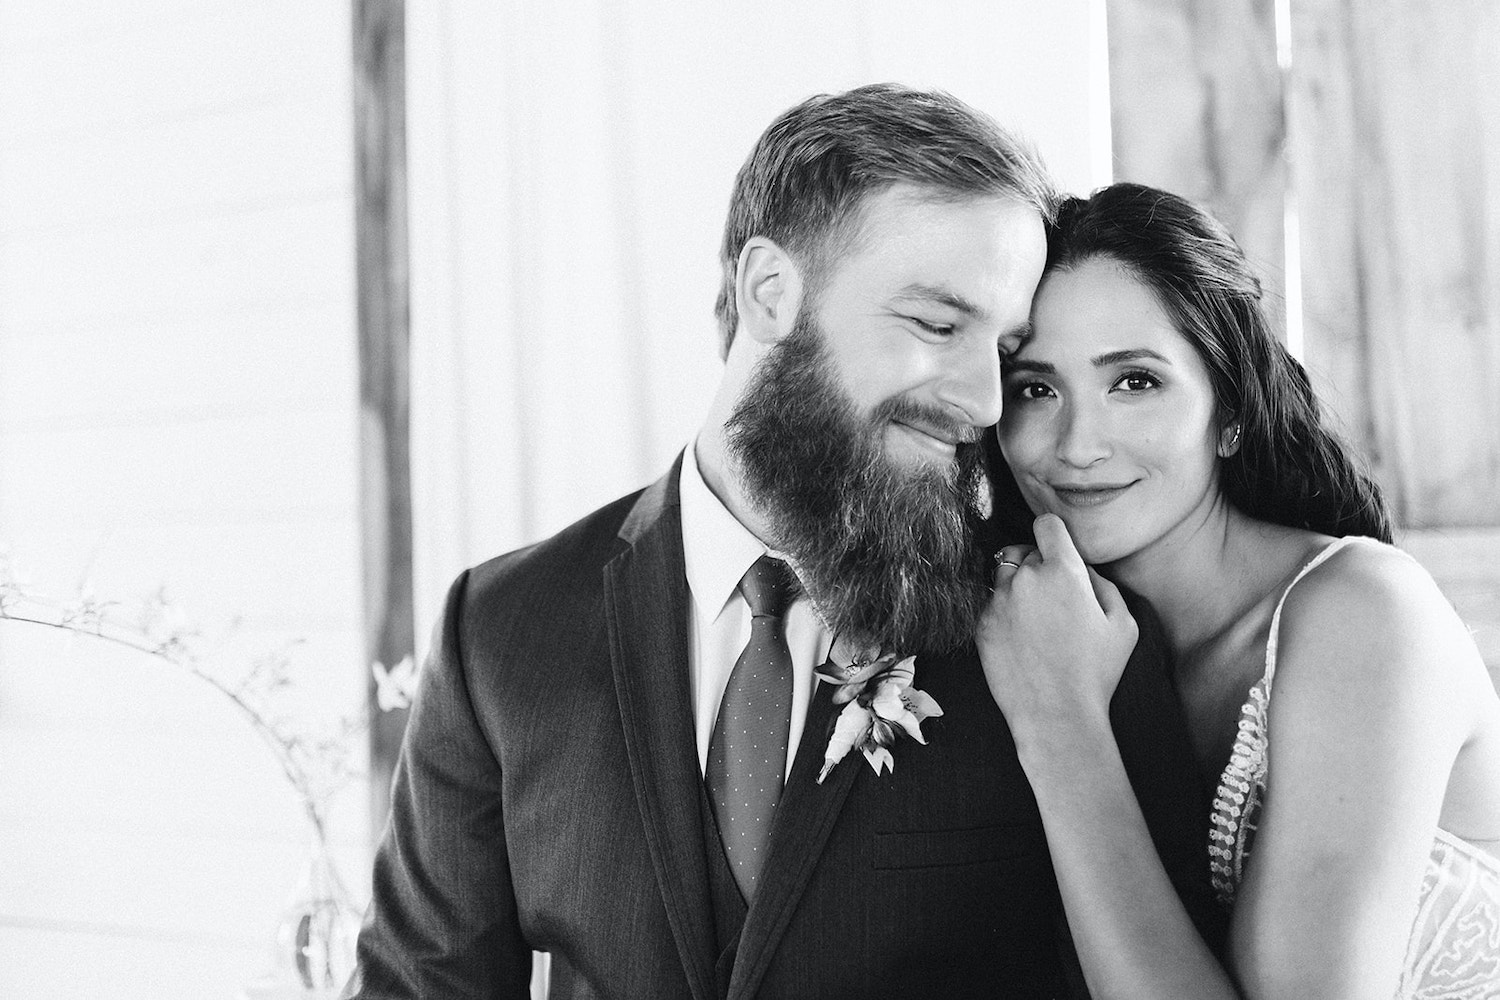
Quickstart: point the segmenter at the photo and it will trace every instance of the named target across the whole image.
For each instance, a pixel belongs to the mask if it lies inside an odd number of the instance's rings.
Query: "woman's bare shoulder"
[[[1417,561],[1398,548],[1370,539],[1354,539],[1340,546],[1286,593],[1280,626],[1277,684],[1283,690],[1290,686],[1341,698],[1375,686],[1391,695],[1457,695],[1477,678],[1487,678],[1472,637],[1429,573]]]
[[[1314,625],[1346,631],[1353,624],[1382,637],[1432,627],[1445,628],[1460,624],[1431,575],[1413,558],[1399,548],[1373,539],[1356,538],[1346,541],[1302,577],[1286,594],[1283,613],[1283,628]]]

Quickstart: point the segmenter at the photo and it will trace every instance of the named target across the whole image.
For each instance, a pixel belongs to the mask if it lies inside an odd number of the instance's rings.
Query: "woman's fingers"
[[[1080,573],[1084,571],[1085,565],[1062,519],[1055,514],[1045,513],[1036,518],[1033,527],[1037,549],[1044,564],[1058,564]]]
[[[995,573],[996,584],[1009,580],[1021,566],[1026,564],[1028,559],[1037,560],[1036,550],[1035,546],[1020,544],[1013,544],[1002,547],[996,554],[995,559],[996,566]]]
[[[1105,578],[1092,568],[1088,566],[1088,573],[1096,598],[1108,621],[1126,629],[1132,635],[1132,643],[1138,635],[1136,623],[1118,587],[1112,582]]]

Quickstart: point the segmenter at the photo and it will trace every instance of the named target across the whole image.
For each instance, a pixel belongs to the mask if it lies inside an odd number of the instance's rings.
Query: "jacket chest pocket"
[[[950,747],[902,743],[894,772],[867,776],[871,866],[877,870],[974,865],[1046,854],[1045,838],[1035,799],[1015,756],[988,752],[984,746]]]

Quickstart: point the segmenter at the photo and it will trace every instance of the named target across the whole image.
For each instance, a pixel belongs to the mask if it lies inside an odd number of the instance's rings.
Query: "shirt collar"
[[[697,438],[687,447],[682,463],[679,491],[686,577],[697,606],[708,622],[717,619],[736,592],[741,579],[759,557],[768,553],[768,548],[735,518],[703,480],[695,455]]]

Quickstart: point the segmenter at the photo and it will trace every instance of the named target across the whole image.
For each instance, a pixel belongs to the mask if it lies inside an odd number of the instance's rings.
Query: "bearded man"
[[[980,442],[1001,413],[1000,358],[1020,344],[1042,265],[1054,191],[1037,156],[983,115],[945,95],[878,85],[809,100],[785,112],[762,136],[736,180],[724,241],[719,306],[725,373],[703,428],[660,482],[597,511],[550,539],[468,570],[453,586],[405,739],[350,994],[361,998],[526,997],[534,950],[551,953],[549,996],[644,998],[1055,996],[1081,989],[1035,803],[969,641],[988,589],[989,564],[978,537],[989,503]],[[1205,806],[1161,790],[1192,786],[1185,731],[1148,634],[1120,686],[1122,750],[1169,870],[1206,889]],[[880,709],[869,695],[851,701],[829,653],[907,670]],[[836,717],[870,722],[841,760],[824,761]]]

